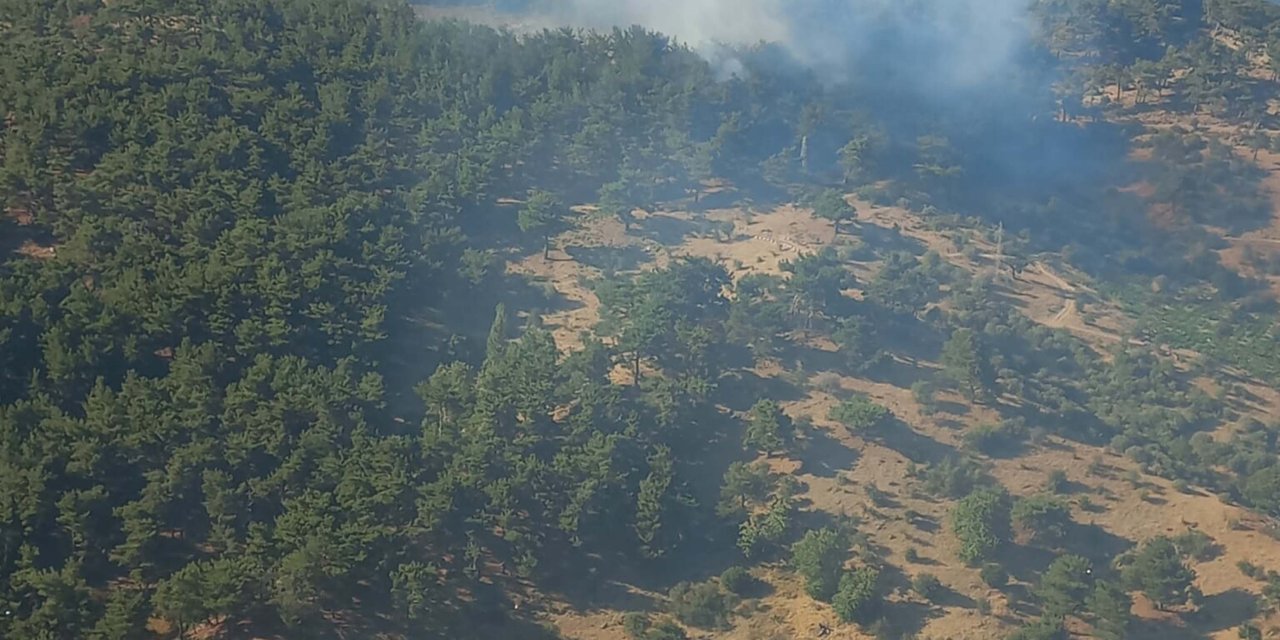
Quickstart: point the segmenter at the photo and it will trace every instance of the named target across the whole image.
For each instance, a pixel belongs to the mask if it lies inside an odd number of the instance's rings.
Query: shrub
[[[878,599],[877,584],[879,577],[879,572],[873,568],[864,567],[854,571],[848,572],[841,577],[837,591],[832,600],[833,608],[840,619],[847,622],[854,621],[865,622],[871,619],[878,608]]]
[[[935,575],[928,573],[921,573],[913,578],[911,584],[913,590],[922,597],[931,601],[939,594],[942,588],[941,582]]]
[[[830,528],[808,531],[803,538],[792,546],[792,564],[805,581],[806,592],[815,599],[827,601],[834,595],[839,583],[844,562],[849,557],[847,537]]]
[[[952,510],[952,530],[961,542],[960,559],[970,565],[985,559],[1001,544],[1008,540],[1007,529],[1010,515],[1007,494],[1001,489],[984,489],[972,493],[959,501]]]
[[[1198,561],[1206,561],[1211,560],[1218,555],[1220,549],[1212,537],[1198,530],[1192,530],[1174,537],[1173,541],[1179,553],[1186,557],[1192,558]]]
[[[727,628],[730,614],[734,603],[733,597],[714,582],[692,583],[683,582],[673,586],[668,595],[670,610],[680,621],[688,625],[711,629]]]
[[[669,620],[664,620],[650,629],[648,633],[645,635],[644,640],[687,640],[687,634],[680,626]]]
[[[1055,545],[1064,539],[1071,523],[1070,510],[1060,497],[1044,495],[1037,495],[1017,500],[1012,510],[1012,524],[1019,532],[1040,543]]]
[[[912,384],[911,391],[914,399],[919,406],[922,414],[927,415],[932,415],[937,409],[935,396],[937,391],[931,382],[923,380],[919,380]]]
[[[975,602],[978,613],[982,615],[990,615],[992,611],[992,605],[990,599],[985,597],[980,597]]]
[[[1007,572],[1000,564],[994,563],[985,563],[980,570],[980,578],[988,585],[993,588],[999,589],[1007,586],[1009,577]]]
[[[624,615],[622,623],[623,628],[630,638],[638,640],[642,640],[645,636],[650,627],[650,620],[647,614],[639,612],[631,612]]]
[[[865,487],[865,491],[868,498],[872,503],[874,505],[878,507],[886,507],[890,502],[888,494],[881,490],[875,484],[870,484]]]
[[[965,433],[963,438],[967,446],[973,449],[992,456],[1001,455],[1011,455],[1017,453],[1027,441],[1028,435],[1028,430],[1021,422],[1006,420],[997,425],[980,425]]]
[[[1050,472],[1045,484],[1045,490],[1050,493],[1059,494],[1064,493],[1070,484],[1066,474],[1062,469],[1056,469]]]
[[[743,595],[745,591],[749,590],[754,582],[754,578],[743,567],[737,566],[732,566],[725,570],[720,576],[720,585],[729,592],[738,595]]]
[[[920,561],[920,557],[918,552],[915,547],[910,547],[905,551],[904,557],[907,562],[916,563]]]
[[[1095,476],[1102,475],[1105,471],[1107,467],[1101,454],[1097,454],[1092,458],[1087,470],[1089,474]]]
[[[972,492],[974,488],[986,483],[988,479],[982,467],[972,460],[948,458],[937,464],[929,466],[922,474],[923,488],[927,493],[937,496],[960,498]]]
[[[1009,636],[1007,640],[1063,640],[1066,636],[1062,619],[1045,616],[1028,625],[1024,625],[1021,629]]]
[[[888,409],[875,403],[863,396],[853,396],[830,410],[828,417],[842,424],[851,431],[867,431],[883,424],[890,415]]]
[[[1123,575],[1127,587],[1132,590],[1141,590],[1159,609],[1171,604],[1178,604],[1186,602],[1190,595],[1190,589],[1195,579],[1195,573],[1183,563],[1181,556],[1172,540],[1162,536],[1147,541],[1137,552],[1130,554],[1125,563]]]
[[[1056,616],[1062,616],[1076,613],[1082,607],[1093,591],[1093,573],[1091,563],[1083,557],[1072,555],[1065,555],[1059,557],[1052,562],[1041,577],[1041,581],[1036,590],[1036,594],[1040,600],[1046,613]]]
[[[1241,560],[1236,565],[1245,576],[1258,580],[1264,579],[1266,574],[1263,568],[1248,561]]]
[[[814,387],[827,393],[835,393],[841,390],[841,376],[832,372],[822,372],[817,374],[813,378],[813,383]]]

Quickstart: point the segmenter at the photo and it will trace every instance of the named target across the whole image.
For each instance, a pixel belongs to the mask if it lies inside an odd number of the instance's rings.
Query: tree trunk
[[[635,352],[633,363],[633,385],[638,386],[640,379],[640,368],[641,358],[639,350]]]
[[[549,237],[544,237],[544,250],[543,257],[545,261],[549,260],[550,242]]]

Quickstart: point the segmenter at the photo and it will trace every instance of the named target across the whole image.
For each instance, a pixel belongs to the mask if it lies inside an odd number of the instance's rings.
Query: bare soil
[[[937,398],[948,411],[926,415],[914,400],[907,381],[888,383],[805,367],[808,374],[826,376],[825,388],[783,406],[790,416],[811,418],[817,431],[792,457],[770,459],[776,470],[800,479],[809,509],[836,515],[857,515],[863,520],[862,530],[890,567],[897,583],[885,606],[889,625],[928,638],[993,638],[1007,634],[1029,618],[1008,596],[1031,586],[1039,567],[1035,551],[1013,560],[1014,586],[999,592],[982,584],[977,571],[957,561],[957,546],[946,525],[950,504],[922,494],[908,473],[914,457],[921,461],[959,450],[964,430],[1000,419],[992,409],[945,392]],[[1195,564],[1198,586],[1206,596],[1205,614],[1159,612],[1139,596],[1133,611],[1143,622],[1134,638],[1234,638],[1244,603],[1262,584],[1242,575],[1236,565],[1241,560],[1280,569],[1280,543],[1261,532],[1248,511],[1201,492],[1180,493],[1166,480],[1142,474],[1131,461],[1102,449],[1048,437],[1017,458],[990,460],[993,475],[1016,496],[1041,492],[1051,471],[1062,470],[1071,482],[1074,520],[1112,554],[1147,538],[1197,529],[1209,535],[1222,549],[1217,558]],[[642,268],[651,268],[678,256],[701,256],[721,262],[735,278],[752,273],[779,274],[783,262],[840,240],[829,223],[793,206],[753,214],[736,209],[703,213],[709,220],[734,223],[731,238],[690,232],[668,249],[654,246]],[[1036,261],[1017,278],[999,281],[1009,299],[1033,321],[1068,331],[1101,351],[1123,340],[1128,322],[1116,307],[1099,298],[1080,274],[1061,266]],[[752,570],[773,592],[743,605],[732,630],[713,632],[689,629],[691,638],[771,639],[815,637],[820,623],[834,628],[830,638],[869,638],[854,625],[839,625],[829,606],[808,598],[793,573],[768,565]],[[595,323],[598,304],[580,281],[600,273],[556,252],[551,262],[534,255],[511,264],[510,270],[542,279],[580,307],[545,317],[563,348],[576,346],[576,335]],[[965,257],[945,231],[932,231],[908,211],[858,203],[861,224],[895,228],[974,274],[992,270],[994,246],[974,239],[980,250]],[[557,240],[557,246],[627,247],[647,244],[646,226],[690,222],[693,214],[667,213],[646,216],[629,235],[614,221],[584,217],[579,229]],[[895,434],[862,438],[827,420],[829,408],[851,393],[864,394],[890,409],[899,421]],[[551,603],[546,616],[566,637],[584,640],[624,640],[620,609],[577,611],[565,603]],[[948,593],[937,603],[928,603],[904,588],[910,577],[924,571],[938,576]],[[1262,385],[1246,381],[1252,399],[1239,399],[1240,406],[1262,416],[1280,406],[1280,394]],[[911,378],[930,376],[939,363],[899,358],[897,366],[912,371]],[[889,499],[877,507],[868,497],[867,486],[877,487]],[[787,375],[778,366],[761,366],[754,372],[765,377]],[[870,275],[877,265],[858,263],[851,268]],[[992,606],[989,616],[976,612],[980,599]],[[906,562],[907,549],[916,549],[920,561]],[[1254,623],[1277,624],[1280,619],[1260,617]],[[1125,479],[1137,471],[1137,485]],[[645,596],[661,603],[659,593]]]

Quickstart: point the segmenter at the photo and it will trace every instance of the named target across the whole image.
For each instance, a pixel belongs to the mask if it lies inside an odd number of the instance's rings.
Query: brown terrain
[[[1002,592],[987,587],[973,570],[956,560],[956,543],[946,527],[949,504],[922,495],[905,472],[911,460],[896,447],[852,435],[827,419],[827,410],[850,392],[862,393],[889,408],[915,437],[946,449],[959,448],[964,428],[999,420],[993,411],[948,393],[939,397],[947,411],[924,415],[909,390],[910,382],[940,365],[895,354],[897,366],[910,372],[897,383],[878,382],[805,366],[805,374],[823,380],[807,397],[784,405],[792,417],[808,416],[826,437],[793,455],[769,460],[777,472],[790,473],[803,482],[809,509],[861,517],[860,531],[887,554],[884,560],[907,577],[926,571],[935,574],[952,593],[935,605],[901,587],[889,597],[887,619],[893,627],[910,629],[922,638],[993,638],[1007,633],[1026,620]],[[1206,602],[1201,613],[1161,613],[1137,595],[1135,605],[1137,638],[1235,638],[1251,593],[1257,594],[1262,584],[1240,574],[1239,560],[1280,569],[1280,543],[1257,529],[1255,516],[1208,493],[1176,491],[1168,480],[1141,474],[1133,462],[1104,449],[1047,437],[1018,458],[991,460],[993,475],[1016,496],[1039,492],[1051,471],[1062,470],[1072,484],[1073,517],[1090,538],[1068,543],[1115,545],[1115,551],[1150,537],[1195,529],[1210,535],[1222,551],[1215,559],[1193,565]],[[853,241],[804,209],[785,205],[768,211],[715,210],[696,216],[678,211],[645,214],[629,235],[616,223],[580,210],[577,228],[558,238],[551,261],[535,255],[510,264],[508,269],[544,283],[580,306],[543,317],[562,347],[570,350],[595,321],[599,302],[582,282],[602,272],[572,259],[571,252],[592,247],[645,252],[641,269],[663,264],[677,256],[699,256],[719,261],[736,278],[749,273],[780,273],[780,263],[825,246]],[[910,211],[855,201],[863,232],[872,226],[898,230],[961,268],[998,278],[1007,298],[1034,322],[1068,332],[1102,353],[1131,338],[1126,335],[1127,320],[1117,307],[1099,297],[1080,273],[1045,260],[1032,262],[1016,279],[995,274],[996,246],[986,240],[970,238],[979,251],[959,252],[953,232],[932,230]],[[744,603],[733,630],[713,634],[690,629],[691,637],[757,639],[816,637],[820,622],[832,626],[831,638],[870,638],[854,625],[839,625],[829,606],[808,598],[797,578],[779,566],[765,566],[752,572],[772,587],[771,595]],[[576,609],[564,602],[551,602],[545,616],[568,637],[583,640],[623,640],[622,608]],[[1260,383],[1245,382],[1256,398],[1237,407],[1264,420],[1277,414],[1280,396]],[[873,485],[888,496],[887,506],[873,506],[864,489]],[[849,261],[861,281],[873,274],[877,264]],[[643,601],[660,604],[662,596],[617,584]],[[777,365],[759,365],[754,373],[764,377],[788,375]],[[1035,578],[1014,571],[1014,593]],[[990,615],[978,614],[978,600],[990,602]],[[905,561],[907,548],[916,548],[920,562]],[[1256,621],[1266,628],[1280,623],[1280,616]],[[1196,355],[1166,353],[1181,362]],[[1276,162],[1269,154],[1259,161]]]

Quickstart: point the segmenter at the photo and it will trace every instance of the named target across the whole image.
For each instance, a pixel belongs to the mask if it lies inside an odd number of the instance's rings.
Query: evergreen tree
[[[1125,561],[1122,574],[1126,585],[1132,589],[1139,590],[1150,599],[1157,608],[1164,608],[1170,605],[1185,603],[1189,596],[1195,577],[1194,571],[1186,566],[1173,541],[1166,537],[1160,536],[1147,541]]]
[[[954,331],[951,337],[944,345],[942,356],[944,371],[961,389],[966,397],[972,401],[981,401],[989,396],[992,381],[986,356],[982,349],[979,337],[969,329],[962,328]]]
[[[812,597],[818,600],[827,601],[834,595],[840,582],[844,562],[848,556],[848,543],[841,533],[833,529],[825,528],[807,532],[801,540],[792,545],[792,565],[805,581],[806,592]]]
[[[782,450],[790,435],[792,428],[790,418],[784,414],[779,406],[771,400],[760,400],[748,412],[746,429],[744,435],[744,446],[750,449],[760,450],[767,455]]]
[[[1086,605],[1091,618],[1095,636],[1108,640],[1121,640],[1128,637],[1128,629],[1131,618],[1132,601],[1128,594],[1115,583],[1107,581],[1098,581]]]
[[[871,621],[878,611],[880,595],[878,590],[879,572],[873,568],[863,567],[852,571],[845,572],[832,599],[832,605],[838,617],[844,621],[866,623]]]
[[[1057,558],[1052,562],[1041,577],[1036,593],[1042,604],[1046,615],[1053,617],[1060,617],[1077,613],[1093,592],[1093,572],[1091,563],[1087,559],[1074,555],[1065,555]]]
[[[563,206],[555,196],[545,191],[535,190],[529,194],[528,198],[518,213],[518,225],[523,232],[534,234],[542,240],[544,260],[549,259],[550,243],[551,236],[558,231],[563,217]]]

